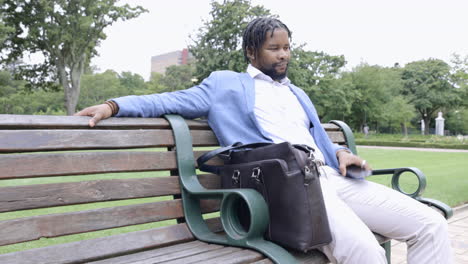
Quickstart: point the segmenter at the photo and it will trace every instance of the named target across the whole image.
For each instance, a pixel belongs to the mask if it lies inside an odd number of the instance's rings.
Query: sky
[[[331,55],[344,55],[347,62],[346,69],[350,70],[361,63],[367,63],[371,65],[392,66],[397,62],[401,65],[414,61],[432,58],[441,59],[449,63],[453,53],[468,57],[468,0],[308,0],[252,0],[251,5],[262,5],[278,16],[292,31],[292,42],[296,44],[306,43],[305,50],[322,51]],[[185,48],[192,42],[190,36],[195,36],[199,28],[210,18],[211,0],[120,0],[120,4],[127,3],[132,6],[141,5],[149,11],[134,19],[123,22],[117,22],[104,30],[108,38],[102,41],[98,48],[99,56],[93,58],[91,63],[98,68],[100,72],[110,69],[120,72],[127,71],[140,74],[147,80],[150,74],[151,57]]]

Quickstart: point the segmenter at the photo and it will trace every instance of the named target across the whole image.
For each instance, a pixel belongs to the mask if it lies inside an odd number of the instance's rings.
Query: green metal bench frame
[[[188,126],[183,118],[177,115],[165,115],[172,127],[176,145],[176,155],[181,186],[182,198],[186,223],[196,238],[202,241],[213,243],[249,248],[259,251],[276,263],[297,263],[296,259],[285,249],[271,242],[264,240],[263,236],[269,221],[268,209],[265,201],[261,195],[254,190],[246,189],[227,189],[213,190],[204,188],[197,179],[191,138]],[[426,185],[426,177],[418,168],[396,168],[394,169],[374,170],[373,175],[393,174],[392,183],[393,188],[419,201],[439,209],[448,220],[453,214],[453,209],[439,201],[421,197]],[[225,235],[217,234],[209,230],[203,218],[200,207],[200,199],[216,199],[221,200],[220,215]],[[399,183],[400,175],[405,172],[411,172],[415,174],[419,182],[417,190],[413,193],[405,193],[401,188]],[[244,201],[250,211],[250,226],[248,231],[243,229],[236,214],[236,207],[238,203]],[[343,121],[330,121],[339,127],[344,133],[348,148],[355,154],[357,154],[354,137],[350,128]],[[388,263],[390,263],[390,240],[382,245],[386,251]]]

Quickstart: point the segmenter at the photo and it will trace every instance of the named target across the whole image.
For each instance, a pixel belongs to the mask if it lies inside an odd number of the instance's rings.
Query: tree
[[[411,120],[415,117],[416,113],[413,105],[408,102],[408,100],[401,95],[393,97],[390,101],[388,101],[382,106],[383,110],[382,117],[382,121],[387,123],[388,127],[392,130],[398,127],[401,128],[401,131],[404,136],[408,136],[408,130],[407,128]]]
[[[468,107],[468,55],[462,57],[457,54],[453,54],[451,62],[453,63],[452,72],[452,81],[458,90],[460,95],[462,99],[462,104],[464,107]]]
[[[192,40],[193,44],[189,45],[189,49],[196,59],[196,68],[195,75],[198,80],[204,79],[212,72],[218,70],[231,70],[239,72],[245,70],[246,64],[241,47],[242,37],[242,32],[249,22],[255,18],[270,15],[270,11],[262,6],[252,6],[249,0],[225,0],[221,3],[212,0],[211,18],[206,21]]]
[[[402,79],[404,83],[404,89],[402,92],[415,107],[425,124],[426,128],[430,128],[432,120],[437,112],[443,108],[447,109],[451,109],[455,107],[461,102],[461,98],[459,92],[451,82],[450,66],[442,60],[436,59],[428,59],[409,63],[405,66],[402,72]],[[425,129],[425,134],[429,134],[429,129]]]
[[[452,80],[458,88],[468,88],[468,54],[464,57],[461,56],[457,54],[453,54],[452,57],[451,62],[452,62],[454,66],[452,68]]]
[[[117,0],[44,0],[39,1],[21,0],[3,0],[0,9],[0,13],[4,15],[3,20],[6,25],[14,29],[14,33],[7,36],[6,41],[0,44],[0,48],[4,53],[3,62],[9,62],[21,59],[24,55],[39,53],[44,57],[44,61],[38,64],[24,65],[20,68],[19,74],[31,83],[31,86],[51,87],[58,82],[64,91],[66,110],[69,115],[74,114],[80,93],[80,83],[82,75],[91,58],[97,54],[96,48],[106,36],[102,30],[118,20],[125,20],[133,18],[145,11],[142,7],[132,7],[128,5],[116,6]]]
[[[164,92],[174,91],[179,90],[186,89],[193,86],[196,79],[194,77],[194,66],[190,65],[175,65],[167,67],[165,74],[161,79],[161,84],[165,87],[163,91]]]
[[[450,112],[446,115],[445,114],[446,123],[445,123],[447,128],[453,133],[458,134],[468,134],[468,107],[464,107],[466,108],[461,108],[454,111]]]
[[[399,69],[395,68],[386,68],[374,65],[362,64],[354,68],[351,72],[342,74],[342,79],[338,83],[344,83],[347,88],[341,95],[346,99],[336,99],[337,103],[344,101],[352,106],[346,118],[346,122],[352,127],[360,131],[365,123],[375,127],[377,129],[383,124],[385,109],[385,105],[398,95],[402,87]],[[333,106],[333,102],[329,103]]]
[[[34,91],[27,91],[24,89],[25,81],[21,80],[15,80],[9,71],[0,71],[0,114],[47,114],[64,113],[64,108],[62,103],[63,99],[63,92],[59,91],[53,92],[47,92],[42,90]]]
[[[146,92],[146,85],[143,77],[138,74],[129,72],[122,72],[119,76],[119,78],[121,86],[127,90],[127,94],[132,94],[134,95],[139,94],[143,94],[140,92]]]
[[[122,85],[122,80],[118,73],[112,70],[108,70],[103,73],[93,74],[87,74],[83,75],[82,86],[82,92],[80,98],[79,104],[79,108],[83,108],[90,105],[94,105],[99,104],[109,99],[127,95],[131,92]],[[128,76],[128,73],[124,74]]]
[[[163,91],[167,88],[163,85],[162,85],[161,81],[163,77],[163,74],[155,72],[152,72],[149,81],[145,83],[146,85],[146,91],[148,91],[144,94],[158,93],[165,92]]]
[[[4,20],[4,14],[0,12],[0,43],[3,43],[7,38],[7,36],[13,32],[13,29],[10,27],[9,27],[6,25],[5,24],[3,20]],[[0,0],[0,6],[2,6],[4,1],[5,0]]]
[[[446,120],[445,124],[447,129],[453,133],[460,134],[468,134],[468,55],[462,56],[458,54],[452,54],[451,63],[452,63],[451,72],[451,81],[454,85],[458,93],[461,98],[461,103],[458,107],[451,109],[444,115]]]
[[[300,46],[292,49],[291,54],[291,58],[288,71],[288,76],[294,84],[303,89],[313,100],[320,117],[325,117],[329,118],[333,109],[339,108],[344,112],[348,107],[346,100],[347,98],[343,93],[344,86],[333,86],[332,82],[336,81],[342,68],[346,62],[343,56],[335,56],[327,54],[323,52],[310,51],[306,51]]]

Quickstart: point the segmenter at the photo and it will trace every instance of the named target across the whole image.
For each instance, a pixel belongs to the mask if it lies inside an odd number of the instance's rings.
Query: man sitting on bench
[[[89,123],[92,127],[100,120],[113,116],[122,117],[158,117],[164,114],[179,114],[186,118],[206,117],[221,145],[225,146],[235,143],[272,142],[276,143],[288,141],[294,144],[305,144],[315,148],[315,156],[326,164],[320,168],[321,173],[320,180],[333,239],[331,243],[319,249],[334,263],[362,263],[367,264],[386,263],[385,252],[371,232],[408,243],[408,263],[453,263],[447,223],[442,216],[425,205],[405,195],[377,183],[345,177],[347,165],[356,165],[369,170],[369,164],[343,147],[332,144],[321,124],[315,109],[308,96],[299,88],[293,85],[287,77],[287,72],[290,55],[290,42],[291,34],[287,26],[276,18],[258,18],[249,23],[243,34],[243,49],[245,58],[249,63],[246,74],[229,71],[215,71],[199,85],[186,90],[141,96],[128,96],[114,99],[104,104],[88,107],[75,115],[91,116]]]

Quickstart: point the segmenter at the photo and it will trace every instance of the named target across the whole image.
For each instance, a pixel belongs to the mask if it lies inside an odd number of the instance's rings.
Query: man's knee
[[[443,216],[438,213],[434,212],[434,214],[429,217],[426,223],[426,230],[425,230],[428,236],[429,235],[435,237],[446,236],[448,232],[448,225],[447,221]]]
[[[342,242],[335,250],[334,255],[338,263],[386,263],[385,251],[375,238],[362,235],[357,235],[353,237]]]
[[[448,237],[448,224],[446,219],[440,214],[434,211],[427,215],[422,224],[419,234],[414,237],[413,242],[424,240],[432,240],[436,241],[440,239]]]

